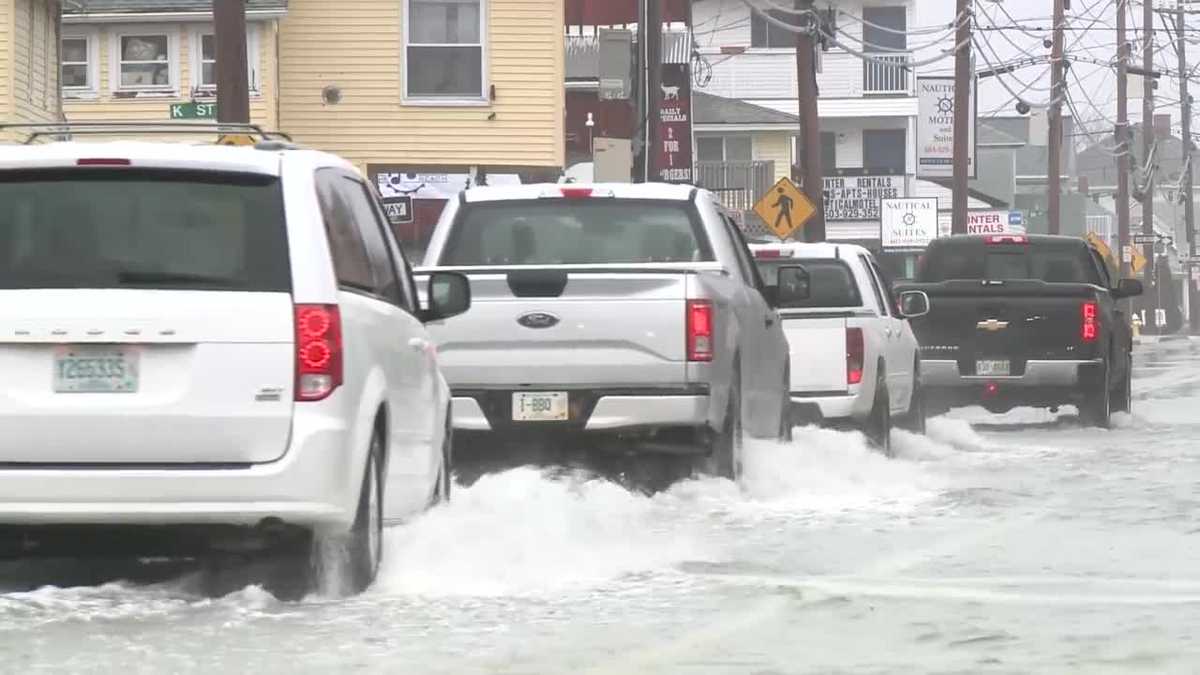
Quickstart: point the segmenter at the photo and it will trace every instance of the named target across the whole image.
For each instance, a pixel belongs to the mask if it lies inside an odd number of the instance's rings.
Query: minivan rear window
[[[79,169],[0,172],[0,289],[75,288],[110,288],[289,292],[291,280],[282,195],[278,177],[237,173],[124,169]]]
[[[598,198],[574,200],[560,199],[488,202],[467,205],[460,213],[441,257],[440,264],[450,266],[487,266],[649,263],[668,263],[713,261],[712,251],[690,206],[684,202]]]

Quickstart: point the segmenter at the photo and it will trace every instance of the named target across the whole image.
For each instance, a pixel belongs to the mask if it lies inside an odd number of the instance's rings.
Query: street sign
[[[1132,240],[1135,245],[1154,245],[1157,241],[1157,235],[1153,234],[1136,233],[1132,235]]]
[[[881,200],[880,237],[882,249],[905,249],[924,248],[938,236],[938,200],[934,198],[898,198]]]
[[[215,119],[217,115],[217,107],[215,103],[200,103],[191,102],[187,103],[181,103],[171,104],[169,110],[170,119],[174,120],[179,119]]]
[[[251,146],[255,145],[255,141],[251,136],[244,134],[223,134],[217,139],[217,144],[221,145],[236,146]]]
[[[386,214],[390,222],[396,225],[410,223],[413,221],[413,201],[410,195],[384,197],[382,200],[384,204]]]
[[[754,206],[754,210],[772,231],[781,239],[785,239],[806,223],[815,214],[815,208],[805,194],[801,192],[789,178],[785,177],[779,180],[769,191],[762,196]]]

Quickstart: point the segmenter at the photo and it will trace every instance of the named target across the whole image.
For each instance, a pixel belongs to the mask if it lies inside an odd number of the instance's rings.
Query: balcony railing
[[[774,161],[764,160],[752,161],[698,161],[696,165],[697,185],[714,192],[726,208],[736,211],[747,211],[752,209],[755,203],[775,183],[774,170]]]
[[[871,58],[863,62],[863,88],[864,94],[885,94],[904,95],[910,93],[909,72],[909,54],[885,53],[883,54],[870,54]]]

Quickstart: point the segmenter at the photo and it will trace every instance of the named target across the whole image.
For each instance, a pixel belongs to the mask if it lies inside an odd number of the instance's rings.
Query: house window
[[[173,86],[171,50],[172,41],[167,34],[137,34],[117,36],[118,60],[118,88],[125,90],[158,90],[167,89]]]
[[[757,11],[752,11],[751,20],[751,46],[755,48],[771,48],[794,49],[797,43],[797,34],[768,20]],[[769,10],[768,12],[772,19],[791,25],[796,24],[796,16],[777,10]]]
[[[200,36],[199,74],[198,87],[215,89],[217,85],[216,74],[216,57],[215,36],[211,34],[205,34]]]
[[[863,130],[863,167],[867,172],[888,175],[904,175],[906,168],[906,133],[902,128],[892,130]]]
[[[750,136],[702,136],[696,138],[697,148],[697,160],[702,161],[750,161],[752,157],[752,142]]]
[[[821,160],[822,172],[826,175],[833,175],[837,167],[837,137],[836,133],[830,132],[821,132]]]
[[[192,85],[197,92],[209,96],[214,95],[217,87],[216,62],[216,47],[214,34],[209,31],[193,34],[192,41],[193,46],[192,59]],[[246,36],[248,79],[249,90],[253,94],[259,93],[258,72],[258,50],[257,33],[254,28],[249,28]]]
[[[93,91],[95,87],[93,68],[95,61],[92,54],[92,40],[85,36],[67,36],[62,39],[61,73],[62,87],[67,93],[74,92]]]
[[[483,52],[485,0],[406,0],[406,92],[408,98],[441,100],[450,99],[482,99],[484,95]]]

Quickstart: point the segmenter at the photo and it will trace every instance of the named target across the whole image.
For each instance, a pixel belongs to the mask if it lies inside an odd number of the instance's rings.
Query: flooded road
[[[216,599],[198,594],[192,572],[161,569],[155,578],[99,583],[42,564],[0,567],[0,672],[513,673],[855,673],[1196,672],[1200,658],[1200,417],[1200,341],[1146,343],[1136,350],[1135,408],[1107,431],[1080,428],[1072,414],[1019,410],[999,417],[971,408],[931,421],[928,438],[897,432],[898,459],[889,461],[869,451],[855,434],[799,429],[792,445],[752,444],[743,486],[719,480],[687,481],[653,497],[636,494],[603,480],[520,469],[487,476],[456,493],[454,501],[403,527],[389,529],[385,565],[377,584],[360,598],[283,603],[253,586]]]

